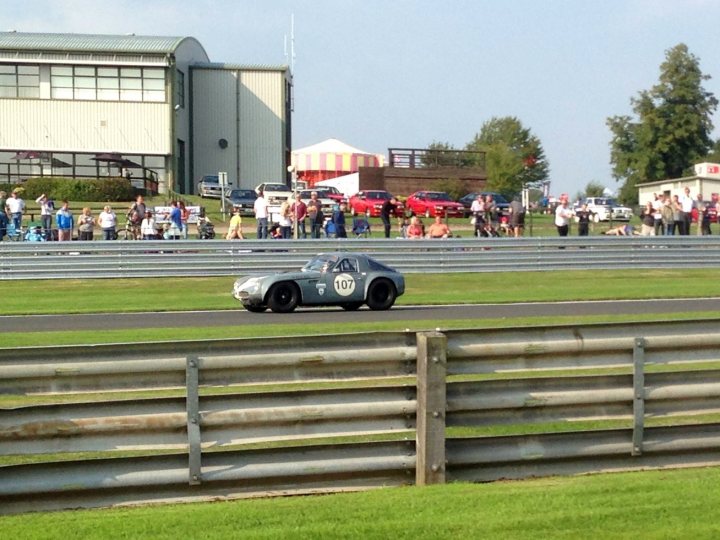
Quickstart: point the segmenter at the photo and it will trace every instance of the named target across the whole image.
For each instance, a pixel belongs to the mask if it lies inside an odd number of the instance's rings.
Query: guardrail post
[[[633,414],[634,418],[632,447],[631,456],[642,456],[643,448],[644,426],[645,403],[644,405],[645,395],[644,367],[645,359],[645,352],[646,340],[640,337],[634,339],[633,358]]]
[[[199,361],[197,357],[191,356],[187,357],[186,372],[186,377],[187,393],[186,402],[189,464],[189,485],[197,485],[201,484],[201,444],[199,402]]]
[[[440,484],[445,483],[446,460],[445,455],[446,376],[447,336],[438,332],[417,333],[417,424],[416,447],[416,485]]]

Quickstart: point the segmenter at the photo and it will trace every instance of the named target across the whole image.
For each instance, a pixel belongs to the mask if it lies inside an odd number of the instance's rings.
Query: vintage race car
[[[291,312],[298,306],[319,306],[338,305],[349,311],[356,310],[366,303],[371,310],[387,310],[393,305],[397,297],[404,293],[405,283],[402,274],[364,254],[338,252],[317,255],[299,271],[242,277],[235,281],[232,294],[250,312],[263,312],[269,308],[274,312],[281,313]]]

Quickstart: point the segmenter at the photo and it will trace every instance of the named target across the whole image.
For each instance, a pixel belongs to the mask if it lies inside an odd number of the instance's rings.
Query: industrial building
[[[292,79],[288,67],[213,63],[195,37],[56,34],[2,32],[0,38],[0,183],[13,183],[37,176],[80,178],[130,177],[135,185],[151,192],[194,193],[195,182],[204,175],[227,171],[231,184],[249,188],[266,181],[287,181],[291,144]]]

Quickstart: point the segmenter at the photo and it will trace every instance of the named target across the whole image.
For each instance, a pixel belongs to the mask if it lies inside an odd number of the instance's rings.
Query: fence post
[[[645,352],[646,341],[642,336],[634,339],[633,358],[633,412],[634,420],[633,427],[632,456],[638,456],[642,455],[643,449],[644,427],[645,401],[645,389],[644,374]]]
[[[417,424],[416,447],[416,485],[445,484],[446,461],[445,444],[446,384],[447,336],[438,332],[417,333]]]
[[[188,448],[189,485],[197,485],[201,484],[201,442],[200,425],[199,402],[199,361],[197,357],[192,356],[187,357],[186,372],[186,382],[187,388],[186,401]]]

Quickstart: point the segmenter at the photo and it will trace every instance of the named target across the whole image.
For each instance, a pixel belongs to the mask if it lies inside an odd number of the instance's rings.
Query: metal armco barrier
[[[222,276],[298,269],[317,253],[344,250],[368,253],[385,263],[407,273],[446,272],[543,271],[565,269],[592,269],[717,267],[720,263],[720,236],[651,237],[501,238],[490,239],[462,238],[440,240],[365,239],[206,241],[148,241],[40,242],[0,242],[0,280],[23,279]]]
[[[342,490],[415,483],[424,484],[678,466],[720,465],[720,320],[658,323],[632,323],[411,333],[394,332],[326,336],[0,349],[0,393],[22,405],[0,409],[0,513],[119,504]],[[498,426],[513,434],[496,435]],[[78,452],[94,452],[92,460]]]

